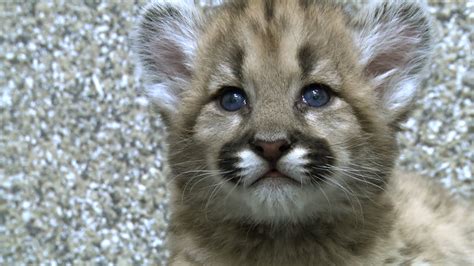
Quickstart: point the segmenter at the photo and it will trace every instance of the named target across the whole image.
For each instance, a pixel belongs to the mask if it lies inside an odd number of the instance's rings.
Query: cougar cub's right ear
[[[190,1],[158,0],[153,2],[144,8],[138,25],[133,37],[133,49],[138,59],[138,70],[145,83],[145,92],[152,101],[158,108],[159,112],[164,116],[165,121],[171,120],[178,110],[180,102],[180,96],[185,89],[189,87],[190,78],[193,71],[193,64],[197,43],[201,15],[201,11]]]

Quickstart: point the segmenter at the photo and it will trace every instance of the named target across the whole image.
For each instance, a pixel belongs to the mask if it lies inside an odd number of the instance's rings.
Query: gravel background
[[[167,205],[165,149],[163,141],[164,130],[160,118],[148,112],[147,100],[137,95],[139,82],[134,78],[128,36],[141,4],[128,1],[101,3],[97,1],[60,1],[53,2],[0,0],[0,265],[25,264],[65,265],[70,264],[135,264],[140,265],[161,264],[167,253],[163,248],[166,227]],[[474,194],[473,162],[474,154],[473,96],[474,76],[472,46],[474,31],[474,1],[458,1],[445,4],[432,2],[431,9],[438,41],[429,79],[411,119],[405,125],[407,131],[399,136],[403,150],[400,163],[404,168],[417,171],[434,177],[452,190],[455,195],[468,198]]]

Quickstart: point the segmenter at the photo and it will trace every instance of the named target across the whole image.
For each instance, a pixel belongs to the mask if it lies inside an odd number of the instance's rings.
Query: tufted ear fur
[[[133,37],[133,49],[138,59],[138,70],[145,83],[145,92],[167,121],[171,119],[178,109],[180,94],[189,86],[189,82],[193,69],[193,61],[195,56],[200,25],[201,13],[191,0],[157,0],[147,5],[144,9]]]
[[[354,41],[360,50],[360,62],[373,85],[380,100],[381,104],[391,123],[396,124],[405,117],[414,101],[417,90],[424,76],[424,71],[429,61],[431,54],[432,40],[430,30],[430,22],[423,7],[416,3],[386,0],[380,3],[373,3],[355,15],[351,21]]]

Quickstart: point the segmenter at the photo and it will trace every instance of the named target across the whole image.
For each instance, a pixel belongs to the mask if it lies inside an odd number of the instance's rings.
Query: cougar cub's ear
[[[145,92],[156,106],[166,120],[170,120],[176,112],[180,103],[180,95],[188,87],[193,68],[193,62],[196,50],[201,14],[200,10],[190,1],[157,0],[145,7],[133,37],[133,48],[138,60],[138,71],[145,83]]]
[[[406,116],[414,100],[417,90],[424,76],[424,70],[428,64],[431,53],[432,40],[430,29],[430,21],[423,6],[412,2],[388,1],[372,4],[354,16],[351,22],[355,44],[360,48],[360,62],[363,66],[366,74],[371,80],[390,122],[395,125]]]

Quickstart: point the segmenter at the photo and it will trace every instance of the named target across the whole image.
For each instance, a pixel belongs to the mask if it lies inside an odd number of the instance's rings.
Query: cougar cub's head
[[[258,1],[232,1],[206,11],[186,2],[156,1],[145,8],[134,39],[134,47],[148,94],[162,115],[169,130],[169,152],[176,205],[193,206],[194,211],[225,219],[245,219],[255,222],[292,222],[356,211],[383,191],[397,154],[395,135],[399,123],[410,109],[427,60],[430,46],[429,23],[422,8],[416,4],[387,1],[352,12],[325,1],[264,0]]]

